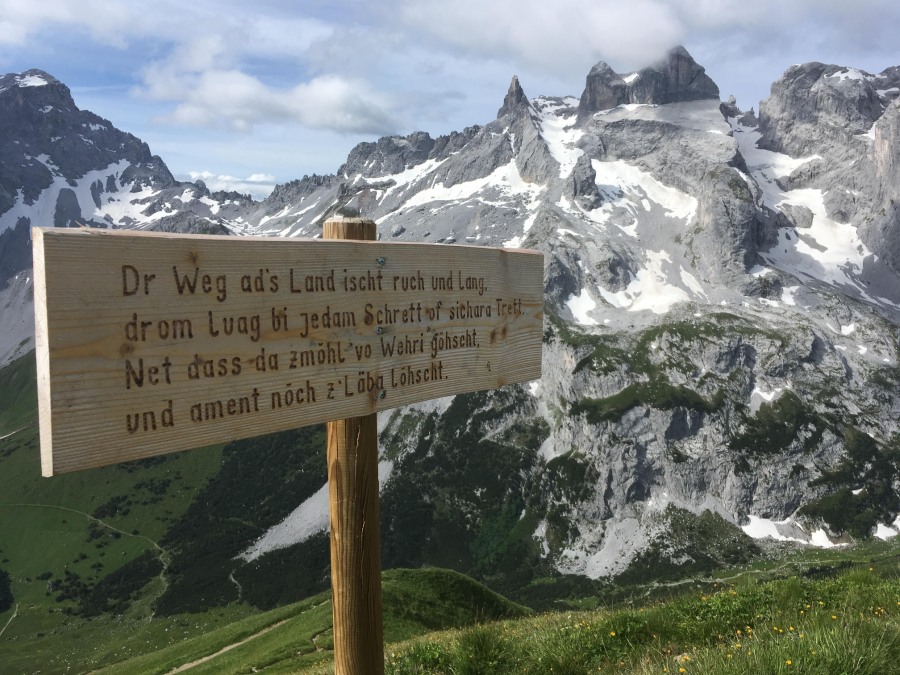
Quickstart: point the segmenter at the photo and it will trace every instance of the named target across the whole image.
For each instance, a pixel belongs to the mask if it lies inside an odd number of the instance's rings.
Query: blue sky
[[[734,93],[741,108],[758,107],[772,83],[791,64],[815,60],[878,72],[899,62],[900,2],[893,0],[629,0],[307,0],[215,0],[169,1],[73,0],[0,0],[0,73],[40,68],[68,84],[79,107],[95,112],[148,143],[179,179],[203,178],[212,189],[233,188],[262,197],[276,184],[314,173],[334,173],[357,142],[421,130],[437,135],[494,119],[512,76],[517,74],[527,95],[580,95],[588,70],[601,59],[623,73],[648,65],[676,44],[683,44],[719,85],[723,98]]]

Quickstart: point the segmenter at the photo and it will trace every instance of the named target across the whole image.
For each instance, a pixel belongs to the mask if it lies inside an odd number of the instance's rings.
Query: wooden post
[[[380,529],[377,430],[376,414],[327,422],[327,454],[330,520],[330,541],[332,580],[335,675],[359,675],[380,674],[384,673],[381,582]],[[357,218],[334,218],[324,222],[324,238],[375,241],[376,227],[374,221]]]

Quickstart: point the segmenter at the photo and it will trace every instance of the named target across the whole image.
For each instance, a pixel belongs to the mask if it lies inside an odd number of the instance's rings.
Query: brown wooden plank
[[[542,257],[539,253],[467,246],[178,235],[128,231],[34,229],[36,337],[43,474],[49,475],[142,458],[324,421],[359,416],[422,400],[539,378],[543,311]]]

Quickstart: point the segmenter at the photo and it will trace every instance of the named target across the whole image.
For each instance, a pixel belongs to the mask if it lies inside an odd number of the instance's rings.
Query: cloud
[[[499,0],[486,4],[478,0],[404,0],[399,13],[401,20],[411,29],[424,32],[450,47],[489,57],[519,62],[537,70],[563,76],[575,69],[584,73],[599,59],[607,60],[621,68],[639,67],[655,60],[684,36],[684,24],[665,1],[657,0],[633,0],[625,4],[619,0],[570,0],[566,2],[548,2],[540,0]]]
[[[186,150],[205,158],[218,157],[221,173],[244,175],[279,162],[301,173],[341,162],[346,142],[423,129],[435,135],[493,119],[512,74],[518,74],[528,95],[578,95],[590,66],[603,59],[621,73],[647,66],[676,44],[684,44],[727,94],[749,107],[765,96],[771,83],[792,64],[816,59],[878,71],[897,62],[895,30],[900,23],[900,2],[893,0],[681,0],[419,0],[330,0],[326,2],[294,3],[276,0],[248,4],[245,0],[156,0],[151,3],[113,0],[0,0],[0,66],[11,71],[39,67],[63,79],[74,91],[115,84],[108,96],[94,95],[90,103],[112,120],[128,120],[130,131],[168,145],[168,155],[185,158],[181,170],[197,166]],[[230,157],[216,150],[227,144]],[[130,101],[119,93],[131,90]],[[164,130],[150,121],[167,123]]]
[[[221,70],[213,68],[187,72],[175,67],[166,66],[148,68],[144,75],[145,87],[138,90],[140,94],[154,100],[172,101],[176,104],[174,110],[162,119],[168,123],[204,127],[223,127],[247,133],[257,124],[292,122],[306,127],[347,133],[388,134],[398,127],[390,112],[390,100],[376,92],[365,81],[351,80],[334,75],[320,76],[292,87],[283,89],[268,86],[255,77],[238,70]]]
[[[335,25],[299,14],[295,9],[281,10],[277,5],[264,13],[239,2],[199,0],[187,4],[164,1],[140,6],[120,0],[82,0],[79,4],[62,0],[0,0],[0,44],[20,44],[28,40],[46,40],[55,30],[89,34],[89,41],[124,50],[146,48],[150,58],[139,71],[141,79],[131,90],[144,100],[171,103],[170,112],[160,118],[168,123],[247,131],[260,124],[287,121],[313,129],[326,129],[346,133],[384,134],[398,129],[390,97],[378,91],[376,85],[315,63],[311,48],[328,40],[335,30]]]
[[[190,181],[202,181],[210,191],[233,191],[243,194],[249,194],[255,199],[260,200],[268,196],[275,187],[276,179],[273,175],[261,173],[253,174],[245,178],[241,178],[228,175],[217,174],[207,171],[189,171],[188,176]]]
[[[107,0],[81,0],[77,3],[66,0],[43,0],[37,3],[30,0],[1,0],[0,8],[0,44],[22,45],[51,29],[59,29],[83,31],[98,43],[123,48],[127,46],[129,36],[146,33],[153,34],[157,25],[156,16],[170,16],[165,13],[143,12],[139,5],[118,0],[111,2]]]
[[[488,4],[477,0],[402,0],[398,17],[410,32],[418,32],[423,40],[436,39],[446,47],[474,55],[522,63],[537,71],[563,76],[575,69],[584,72],[598,60],[604,60],[620,71],[646,66],[675,44],[698,44],[732,32],[754,50],[771,49],[773,59],[795,47],[810,44],[824,54],[836,48],[870,50],[880,42],[896,52],[896,30],[900,22],[900,4],[894,0],[761,0],[749,4],[742,0],[601,0],[496,0]]]

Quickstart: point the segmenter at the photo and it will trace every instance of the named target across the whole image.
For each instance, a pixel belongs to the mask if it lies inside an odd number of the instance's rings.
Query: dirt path
[[[243,589],[241,585],[234,576],[234,569],[229,574],[228,578],[231,583],[236,587],[238,594],[237,602],[241,602],[243,594]]]
[[[10,437],[23,430],[28,427],[22,427],[10,433],[0,436],[0,441]]]
[[[226,646],[214,653],[185,664],[167,672],[166,675],[174,675],[203,664],[270,632],[297,617],[298,615],[280,621],[267,627],[262,629],[258,632],[232,644]],[[315,634],[310,638],[316,651],[321,651],[315,641],[321,634],[331,630],[330,627]],[[302,614],[318,608],[327,603],[327,601],[307,608]]]
[[[5,631],[15,618],[18,616],[19,605],[17,602],[14,612],[2,629],[0,629],[0,636],[2,636]]]
[[[187,670],[207,662],[219,656],[245,644],[287,623],[291,619],[288,618],[269,626],[254,634],[235,643],[226,646],[214,653],[201,658],[178,667],[168,672],[166,675],[173,675]]]

